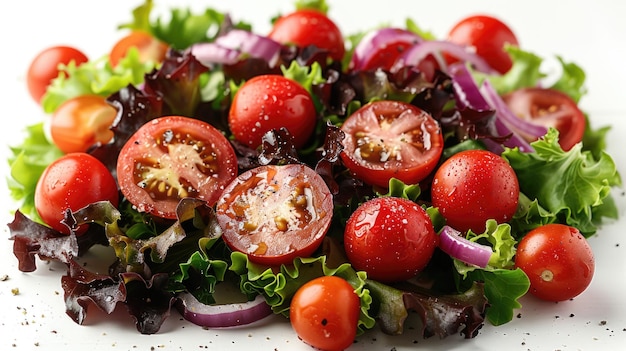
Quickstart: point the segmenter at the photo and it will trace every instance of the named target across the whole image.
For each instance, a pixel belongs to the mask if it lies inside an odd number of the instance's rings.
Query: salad
[[[215,302],[214,289],[230,282],[240,287],[246,310],[259,318],[265,313],[288,315],[295,310],[296,293],[321,276],[341,277],[356,293],[354,334],[366,333],[376,326],[391,334],[404,333],[403,322],[408,312],[421,311],[420,337],[460,334],[473,339],[485,322],[497,325],[511,322],[520,299],[533,283],[518,261],[522,238],[533,229],[558,221],[588,237],[594,235],[603,219],[617,216],[609,191],[621,182],[612,159],[604,151],[604,130],[582,129],[578,138],[572,129],[585,125],[585,115],[572,113],[571,130],[550,128],[518,119],[513,111],[518,90],[542,84],[538,57],[514,46],[506,46],[514,66],[497,69],[482,56],[431,36],[409,20],[407,29],[375,29],[351,37],[350,52],[321,47],[326,43],[288,45],[297,38],[264,37],[225,14],[209,9],[198,18],[183,10],[173,10],[170,23],[150,20],[151,1],[139,6],[127,28],[143,30],[173,49],[154,60],[144,61],[139,50],[130,50],[116,63],[95,61],[65,66],[67,77],[55,80],[41,99],[43,110],[56,116],[72,97],[97,96],[115,108],[105,118],[105,132],[112,123],[113,140],[86,141],[88,154],[76,154],[77,128],[55,129],[52,121],[48,137],[42,124],[32,125],[25,143],[13,150],[11,187],[18,200],[25,200],[9,226],[22,271],[36,270],[33,254],[68,264],[68,273],[62,278],[68,315],[81,324],[91,303],[110,313],[121,303],[127,306],[141,334],[157,333],[175,304],[191,322],[216,327],[225,313],[202,309]],[[386,257],[390,248],[364,246],[359,239],[357,214],[379,198],[394,204],[374,204],[376,211],[416,211],[385,224],[404,231],[407,225],[426,227],[418,247],[391,256],[392,261],[371,265],[367,257]],[[508,180],[506,195],[466,209],[463,198],[454,198],[438,172],[459,154],[479,158],[481,154],[496,155],[488,169],[509,175],[487,175],[477,187],[484,196],[492,195],[499,184],[486,182]],[[72,178],[71,192],[92,183],[98,187],[78,190],[81,200],[87,192],[90,201],[60,215],[54,197],[33,188],[58,165],[62,177],[71,170],[70,160],[95,171]],[[370,135],[358,129],[374,115],[391,124],[420,123],[404,135],[427,162],[406,166],[411,157],[401,144],[380,146],[375,124]],[[298,226],[296,241],[276,244],[288,254],[275,253],[254,220],[266,220],[261,207],[285,198],[290,201],[269,211],[276,228]],[[560,59],[565,73],[549,91],[576,103],[584,94],[584,75],[577,65]],[[174,184],[161,178],[163,172],[183,172],[184,162],[163,167],[153,162],[151,153],[166,153],[195,158],[202,175],[187,173],[186,183]],[[108,273],[91,272],[76,262],[96,244],[113,247],[117,260]],[[296,108],[308,114],[290,126],[288,116],[270,117],[277,108],[262,102],[282,94],[298,96]],[[402,40],[403,55],[386,62],[375,61],[382,41]],[[205,30],[179,34],[189,19],[219,27],[212,37]],[[392,259],[412,255],[407,262],[416,263],[410,274],[387,268],[399,265]],[[375,169],[359,160],[386,162],[390,157],[397,162],[391,169]],[[441,308],[458,317],[443,321],[433,312]],[[278,183],[278,192],[259,187]],[[246,243],[247,237],[259,236],[261,241]],[[22,171],[38,165],[41,173]],[[70,131],[69,145],[59,141]],[[318,1],[316,11],[324,11],[326,4]],[[158,195],[146,197],[144,189],[150,189]],[[284,183],[296,183],[282,194]],[[381,243],[394,243],[390,237],[382,237]],[[555,168],[568,176],[554,177]],[[151,143],[162,135],[161,147]],[[556,301],[575,297],[552,296]]]

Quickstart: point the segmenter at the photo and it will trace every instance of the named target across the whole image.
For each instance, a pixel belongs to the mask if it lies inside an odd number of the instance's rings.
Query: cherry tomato
[[[226,185],[237,176],[238,167],[237,160],[233,147],[220,131],[209,124],[196,119],[178,116],[166,116],[147,122],[134,133],[120,151],[117,167],[117,175],[120,189],[125,197],[141,212],[147,212],[159,217],[172,219],[176,217],[176,208],[181,198],[194,197],[205,201],[212,206],[217,200]]]
[[[245,82],[236,93],[231,105],[228,118],[229,126],[235,138],[250,147],[255,148],[261,145],[262,137],[268,131],[285,127],[293,137],[294,144],[298,149],[305,144],[313,133],[316,123],[316,111],[310,94],[300,85],[294,81],[279,75],[260,75]]]
[[[520,118],[524,119],[543,126],[556,128],[559,132],[559,144],[563,150],[569,150],[576,144],[582,140],[586,124],[586,119],[584,114],[579,108],[574,100],[564,93],[556,90],[543,88],[524,88],[510,93],[504,96],[503,99],[511,111]],[[526,135],[521,131],[516,131],[528,141],[531,142],[538,138]]]
[[[153,36],[143,31],[134,31],[119,40],[113,47],[109,55],[109,61],[112,67],[114,67],[127,55],[130,48],[135,47],[139,52],[140,62],[152,62],[159,63],[163,61],[169,48],[167,44],[157,39]]]
[[[61,223],[67,209],[74,211],[78,210],[92,203],[100,201],[109,201],[116,207],[119,200],[117,185],[112,175],[106,167],[94,157],[86,153],[72,153],[65,155],[48,165],[41,176],[36,186],[34,202],[37,211],[43,221],[52,228],[62,233],[69,234],[69,228]],[[83,232],[79,230],[77,234]]]
[[[576,297],[588,287],[593,277],[595,266],[594,256],[591,248],[584,236],[576,228],[561,224],[549,224],[537,228],[526,234],[518,244],[515,260],[515,264],[526,273],[530,281],[530,293],[544,300],[553,301],[564,301]]]
[[[490,66],[497,71],[503,74],[507,72],[512,66],[512,61],[510,56],[504,49],[506,43],[515,46],[519,45],[517,38],[511,29],[503,22],[498,19],[488,15],[472,15],[461,20],[451,28],[448,34],[448,40],[454,43],[471,46],[475,48],[477,54],[487,61]]]
[[[450,226],[460,231],[471,230],[476,233],[483,233],[485,229],[485,222],[489,219],[493,219],[500,223],[509,221],[517,209],[519,194],[519,185],[517,177],[511,166],[501,157],[491,152],[483,150],[466,150],[453,155],[440,166],[434,175],[431,191],[432,202],[433,206],[437,207]]]
[[[251,261],[266,265],[275,266],[283,264],[291,264],[295,257],[308,257],[318,248],[330,225],[333,212],[332,195],[320,175],[307,166],[294,164],[281,166],[270,165],[258,167],[243,173],[227,186],[223,195],[216,204],[217,219],[223,231],[222,237],[227,245],[233,250],[246,253]]]
[[[415,184],[426,178],[436,166],[443,150],[443,139],[440,126],[428,113],[412,105],[395,101],[377,101],[365,105],[350,116],[343,124],[341,128],[345,135],[343,142],[344,150],[340,155],[346,167],[358,178],[369,184],[387,188],[391,177],[402,180],[405,184]]]
[[[355,269],[367,272],[368,277],[383,282],[395,282],[412,278],[428,264],[438,243],[438,237],[435,232],[430,218],[422,207],[411,201],[406,199],[391,197],[379,197],[368,201],[359,206],[347,221],[344,233],[344,244],[347,257]]]
[[[56,78],[59,74],[59,65],[64,64],[66,65],[73,61],[77,66],[88,61],[87,56],[81,51],[75,48],[67,46],[56,46],[45,49],[34,58],[29,67],[27,73],[27,87],[32,98],[39,104],[52,80]]]
[[[342,351],[352,345],[356,336],[357,329],[360,312],[360,300],[353,288],[346,280],[335,276],[324,276],[310,280],[298,289],[294,295],[290,304],[290,321],[299,338],[308,344],[318,349],[328,351]]]
[[[65,153],[80,152],[86,152],[88,148],[97,143],[108,143],[113,137],[113,132],[109,129],[117,115],[117,111],[114,107],[107,103],[105,98],[97,95],[82,95],[64,102],[52,115],[50,121],[50,134],[53,141],[56,146]]]
[[[352,58],[351,64],[352,68],[359,70],[370,70],[379,68],[390,71],[399,56],[411,47],[419,42],[420,38],[415,34],[406,30],[398,28],[385,28],[371,31],[364,36],[359,43]]]
[[[340,30],[334,22],[324,14],[318,11],[309,9],[302,9],[278,18],[275,22],[272,29],[268,35],[268,37],[282,44],[293,44],[301,48],[313,45],[322,49],[328,50],[331,59],[340,62],[345,54],[344,38]]]

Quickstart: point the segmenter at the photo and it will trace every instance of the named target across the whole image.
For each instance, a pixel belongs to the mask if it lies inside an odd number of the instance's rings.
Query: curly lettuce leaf
[[[602,217],[617,218],[617,209],[610,199],[611,187],[621,185],[621,180],[614,161],[606,152],[602,152],[597,160],[590,151],[583,151],[581,144],[576,145],[569,151],[563,151],[558,143],[558,131],[551,128],[544,137],[531,144],[536,152],[532,153],[524,153],[516,149],[506,149],[502,155],[514,169],[518,178],[521,191],[530,199],[537,199],[538,205],[556,216],[556,221],[578,228],[587,238],[596,232]],[[601,208],[601,212],[595,211]]]
[[[129,84],[136,85],[143,82],[145,74],[153,70],[156,65],[152,62],[141,62],[139,52],[136,48],[131,48],[126,56],[114,68],[110,64],[107,55],[97,60],[87,62],[77,66],[73,63],[59,66],[60,73],[58,77],[54,79],[42,98],[42,106],[45,113],[52,113],[64,102],[72,98],[82,95],[98,95],[106,97],[118,91]]]

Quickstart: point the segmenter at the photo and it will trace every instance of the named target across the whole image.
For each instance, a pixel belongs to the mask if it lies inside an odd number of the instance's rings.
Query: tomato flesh
[[[590,284],[594,274],[595,262],[592,250],[586,239],[576,228],[561,224],[549,224],[537,228],[529,232],[519,242],[514,263],[528,275],[531,284],[530,293],[541,299],[554,302],[569,300],[581,294]]]
[[[553,89],[539,88],[534,87],[517,90],[503,96],[503,99],[511,111],[520,118],[539,125],[556,128],[559,132],[559,143],[562,149],[566,151],[570,149],[582,140],[586,126],[586,119],[584,114],[573,100],[566,94]],[[521,131],[516,131],[529,142],[535,141],[538,137],[525,134]]]
[[[70,234],[69,228],[60,222],[64,219],[66,210],[76,211],[92,203],[100,201],[109,201],[116,207],[119,200],[117,185],[111,173],[101,162],[91,155],[84,153],[71,153],[63,156],[47,166],[37,184],[35,192],[35,207],[42,220],[52,228],[62,233]],[[82,234],[87,227],[80,227],[76,234]]]
[[[290,322],[298,337],[308,344],[320,350],[333,351],[344,350],[353,344],[356,335],[360,311],[360,300],[353,288],[346,280],[335,276],[323,276],[309,281],[299,288],[294,295],[290,304]]]
[[[176,208],[181,198],[194,197],[205,201],[211,205],[215,203],[226,185],[236,177],[238,169],[236,155],[231,145],[221,132],[209,124],[195,119],[179,116],[166,116],[148,122],[138,129],[120,151],[117,168],[117,175],[122,193],[140,212],[148,212],[159,217],[172,219],[176,217]]]
[[[29,66],[27,73],[27,87],[32,98],[39,104],[52,80],[56,78],[59,74],[59,65],[64,64],[66,65],[73,61],[77,66],[88,61],[88,57],[81,51],[75,48],[67,46],[54,46],[41,51],[33,60]]]
[[[341,155],[342,160],[347,168],[358,178],[371,185],[383,187],[388,187],[389,180],[393,177],[401,180],[407,184],[415,184],[426,178],[436,166],[443,150],[443,139],[440,126],[428,113],[412,105],[395,101],[377,101],[366,105],[351,115],[343,124],[341,128],[345,135],[343,142],[344,149]]]
[[[158,63],[163,62],[169,47],[166,43],[160,41],[148,33],[141,31],[134,31],[119,40],[113,47],[109,55],[109,60],[112,67],[117,66],[122,59],[126,56],[131,48],[135,48],[138,50],[140,62],[151,62]]]
[[[430,218],[422,207],[407,199],[388,197],[379,197],[368,201],[358,207],[348,220],[344,233],[344,244],[347,257],[355,269],[367,272],[368,277],[383,282],[395,282],[412,278],[428,264],[438,243],[438,237],[435,232]]]
[[[486,150],[466,150],[453,155],[440,166],[434,176],[431,189],[432,205],[437,207],[450,226],[462,232],[471,230],[475,233],[483,233],[485,229],[485,222],[489,219],[493,219],[500,223],[509,221],[516,211],[520,194],[518,179],[512,167],[500,156]]]
[[[216,213],[218,221],[223,231],[222,238],[231,249],[247,254],[250,260],[262,264],[276,266],[282,264],[289,264],[297,257],[307,257],[317,249],[329,228],[333,212],[333,205],[331,193],[321,177],[312,169],[303,165],[289,165],[279,166],[269,165],[255,168],[244,173],[225,188],[224,194],[216,204]]]
[[[55,110],[50,120],[50,134],[53,141],[56,146],[65,153],[78,152],[85,152],[92,146],[97,143],[108,143],[113,137],[113,133],[110,128],[117,114],[117,110],[114,107],[107,103],[104,97],[93,95],[82,95],[65,102]]]
[[[307,9],[302,9],[278,18],[274,24],[272,29],[268,37],[282,44],[293,44],[301,48],[313,45],[322,49],[328,50],[330,57],[336,61],[341,61],[345,53],[345,48],[343,36],[340,30],[334,22],[323,13],[315,10]]]

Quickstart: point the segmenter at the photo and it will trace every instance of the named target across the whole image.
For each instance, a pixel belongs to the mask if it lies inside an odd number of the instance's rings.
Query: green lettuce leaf
[[[503,152],[502,156],[508,161],[515,171],[519,181],[521,191],[530,199],[536,199],[539,206],[555,215],[557,221],[577,228],[587,237],[595,233],[601,218],[593,218],[597,214],[614,218],[617,214],[617,210],[609,199],[611,187],[621,185],[621,179],[613,160],[606,152],[602,152],[597,159],[588,151],[583,151],[581,144],[576,145],[569,151],[563,151],[558,144],[558,130],[551,128],[545,136],[531,144],[536,151],[532,153],[524,153],[516,149],[508,149]],[[604,209],[599,213],[594,210],[600,207]]]

